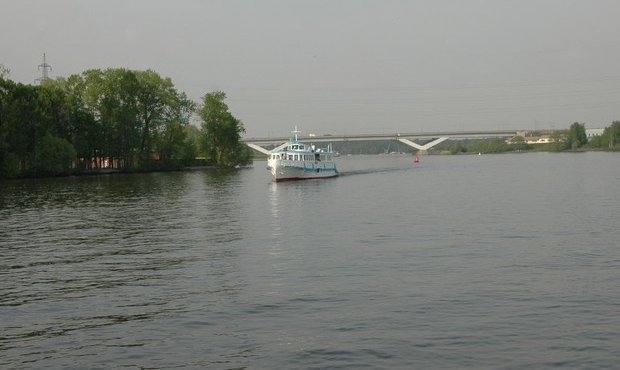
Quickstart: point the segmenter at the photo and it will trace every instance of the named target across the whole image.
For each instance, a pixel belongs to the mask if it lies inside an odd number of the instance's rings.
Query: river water
[[[267,369],[423,369],[618,369],[620,356],[620,155],[608,153],[540,154],[423,157],[419,165],[403,155],[339,157],[341,178],[272,184],[264,162],[256,162],[252,169],[98,176],[0,182],[0,369],[108,369],[112,368]]]

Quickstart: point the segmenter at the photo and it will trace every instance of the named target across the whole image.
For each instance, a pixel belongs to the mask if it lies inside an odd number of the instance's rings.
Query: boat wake
[[[410,170],[412,168],[408,168],[398,167],[396,168],[387,168],[369,169],[359,170],[341,171],[339,172],[339,176],[363,175],[366,174],[381,173]]]

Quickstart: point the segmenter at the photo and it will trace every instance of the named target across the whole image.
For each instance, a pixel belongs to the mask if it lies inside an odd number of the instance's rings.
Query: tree
[[[105,159],[110,166],[125,169],[136,169],[151,168],[150,162],[157,159],[179,159],[187,152],[184,147],[185,140],[183,127],[187,125],[196,105],[183,94],[177,91],[169,78],[163,78],[153,71],[136,71],[120,68],[104,70],[93,69],[68,78],[64,85],[74,110],[72,118],[81,135],[76,137],[74,144],[88,166],[92,163],[96,165]]]
[[[68,108],[69,113],[67,118],[70,129],[70,134],[66,139],[70,141],[76,150],[76,154],[79,160],[78,164],[80,168],[91,170],[94,163],[93,159],[102,144],[101,129],[98,122],[95,118],[95,109],[88,105],[86,93],[88,89],[85,73],[81,75],[73,75],[66,79],[62,78],[58,78],[55,80],[48,80],[47,83],[53,83],[65,93],[65,103]]]
[[[620,121],[614,121],[610,127],[609,128],[610,142],[609,146],[611,150],[612,149],[616,150],[617,146],[620,145]]]
[[[475,142],[468,146],[467,151],[477,153],[475,152],[482,153],[498,153],[507,152],[513,150],[510,144],[505,143],[502,139],[493,139],[491,140],[486,140]]]
[[[172,160],[176,161],[176,166],[187,163],[194,159],[196,155],[196,149],[192,141],[187,138],[187,127],[191,126],[189,122],[191,116],[197,107],[194,102],[188,99],[185,93],[179,93],[175,90],[170,90],[165,94],[166,109],[162,117],[164,124],[159,127],[154,136],[154,150],[159,153],[159,159],[168,161]]]
[[[245,130],[241,121],[236,118],[228,111],[228,107],[224,102],[226,96],[224,92],[216,91],[217,92],[207,93],[203,98],[203,104],[198,112],[202,120],[203,146],[209,159],[216,165],[222,167],[233,167],[239,165],[244,165],[251,162],[251,152],[249,148],[240,141],[240,136]]]
[[[68,174],[71,171],[72,165],[76,158],[76,152],[72,145],[66,140],[48,133],[38,142],[35,160],[36,165],[35,168],[38,174],[52,176]]]
[[[530,149],[530,145],[526,141],[525,137],[518,135],[517,135],[510,140],[511,147],[516,151],[526,151]]]
[[[449,152],[454,155],[455,154],[466,152],[467,148],[460,142],[453,142],[448,148]]]
[[[191,124],[187,124],[184,128],[185,136],[183,160],[186,165],[192,165],[195,163],[195,159],[199,156],[199,149],[201,146],[201,131],[195,126]]]
[[[570,147],[568,144],[568,133],[565,129],[563,130],[553,130],[551,134],[552,143],[548,144],[549,151],[558,152]]]
[[[22,170],[26,170],[32,165],[36,148],[37,141],[45,134],[40,124],[40,117],[41,111],[38,106],[40,86],[25,85],[9,81],[4,85],[6,102],[2,104],[2,130],[7,146],[6,151],[15,155],[18,159],[18,167]]]
[[[585,125],[575,122],[570,126],[566,145],[567,149],[571,149],[573,150],[577,149],[583,145],[587,144],[588,140],[585,130]]]
[[[9,172],[10,162],[15,158],[8,159],[9,154],[13,154],[9,152],[8,131],[8,124],[5,118],[7,114],[7,106],[9,102],[10,91],[12,84],[1,76],[0,77],[0,178],[5,177],[10,177]],[[4,67],[1,64],[0,67]]]
[[[605,128],[603,134],[599,136],[594,144],[593,142],[593,148],[595,144],[596,147],[605,148],[612,150],[620,150],[620,121],[614,121],[609,127]]]
[[[140,137],[139,152],[142,160],[148,160],[151,154],[152,146],[159,132],[163,131],[163,127],[166,123],[166,115],[168,112],[169,105],[174,99],[176,92],[170,79],[163,79],[155,72],[148,70],[149,71],[137,72],[136,76],[139,82],[139,86],[137,91],[138,117],[140,128]]]

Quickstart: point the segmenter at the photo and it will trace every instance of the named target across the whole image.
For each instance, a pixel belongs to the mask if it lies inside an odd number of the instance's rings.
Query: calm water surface
[[[607,153],[424,157],[416,166],[409,157],[390,156],[342,157],[338,164],[344,175],[336,179],[272,184],[263,162],[256,162],[254,168],[224,172],[206,171],[88,177],[0,182],[0,368],[22,369],[199,368],[222,369],[416,368],[529,369],[618,369],[620,361],[620,155]]]

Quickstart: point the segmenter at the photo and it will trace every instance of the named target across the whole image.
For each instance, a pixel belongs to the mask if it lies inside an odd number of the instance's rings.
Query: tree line
[[[6,78],[7,70],[3,69],[0,74],[0,178],[27,176],[51,176],[111,169],[121,171],[140,171],[160,169],[178,169],[192,164],[197,157],[203,156],[209,164],[226,168],[251,162],[250,149],[239,141],[244,125],[230,113],[224,101],[227,96],[222,92],[205,93],[201,106],[193,102],[184,93],[177,90],[169,78],[163,78],[153,70],[137,71],[121,68],[105,69],[93,69],[69,77],[43,81],[40,85],[28,85],[14,82]],[[201,130],[189,123],[194,113],[202,117]]]
[[[436,150],[441,150],[448,151],[452,154],[467,153],[495,153],[514,152],[537,151],[548,151],[552,152],[571,151],[600,150],[620,151],[620,121],[614,121],[610,126],[606,127],[601,135],[594,136],[589,140],[586,134],[585,123],[574,122],[568,129],[558,130],[553,130],[550,134],[550,142],[543,144],[529,144],[524,136],[516,136],[508,142],[502,139],[461,141],[448,141],[443,144],[436,147]]]
[[[502,138],[488,139],[456,139],[448,140],[430,149],[429,152],[436,153],[464,154],[471,153],[494,153],[540,151],[552,152],[571,151],[602,150],[620,151],[620,121],[614,121],[609,127],[605,128],[602,134],[588,138],[586,134],[585,124],[577,122],[571,124],[569,128],[549,131],[528,132],[528,138],[521,136],[516,136],[508,141]],[[333,142],[333,149],[342,154],[378,154],[394,152],[405,153],[414,153],[418,150],[394,140],[370,140],[362,141]],[[531,144],[527,142],[530,135],[548,137],[550,142],[543,144]]]
[[[177,169],[193,164],[197,157],[204,157],[207,164],[220,167],[232,167],[251,163],[252,151],[240,141],[244,128],[242,122],[231,114],[225,102],[226,94],[220,91],[205,94],[199,106],[175,88],[170,78],[163,78],[154,71],[136,71],[122,68],[92,69],[69,77],[46,80],[39,85],[29,85],[14,82],[7,78],[9,71],[0,64],[0,178],[27,176],[53,176],[106,170],[139,171]],[[620,121],[614,121],[601,135],[588,140],[584,124],[575,122],[566,130],[553,130],[552,143],[540,145],[527,144],[524,138],[516,137],[509,143],[499,139],[468,142],[463,141],[449,142],[435,148],[453,153],[475,152],[494,153],[511,151],[620,150]],[[189,122],[195,113],[202,119],[200,130]],[[376,152],[389,151],[391,144],[379,143]]]

